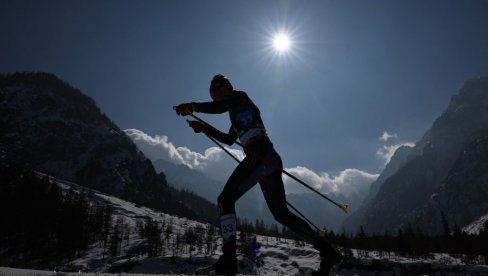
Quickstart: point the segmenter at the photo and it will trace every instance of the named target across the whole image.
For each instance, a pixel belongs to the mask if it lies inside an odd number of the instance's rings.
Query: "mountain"
[[[465,227],[476,219],[480,220],[488,211],[488,130],[485,134],[471,142],[462,152],[454,164],[445,180],[425,205],[415,211],[412,215],[414,223],[424,228],[433,229],[435,233],[442,231],[442,225],[437,221],[431,219],[444,212],[447,220],[452,228],[455,224]]]
[[[318,227],[334,231],[336,233],[343,231],[342,226],[343,222],[348,216],[336,206],[314,193],[305,193],[301,194],[287,194],[287,201],[289,202],[308,218]],[[330,193],[326,196],[340,204],[349,204],[349,212],[353,212],[357,210],[358,206],[352,203],[359,202],[363,199],[355,196],[346,197],[342,195],[337,195]]]
[[[156,173],[152,164],[136,146],[126,134],[105,115],[101,111],[93,100],[50,73],[14,73],[0,76],[0,124],[2,131],[0,135],[0,150],[2,154],[2,160],[12,163],[28,163],[32,169],[91,188],[143,205],[170,213],[213,222],[218,215],[218,208],[213,204],[188,192],[179,191],[169,186],[163,174]]]
[[[390,161],[377,179],[371,185],[369,192],[360,205],[356,210],[351,209],[351,215],[346,218],[341,226],[348,231],[354,233],[359,230],[361,224],[361,220],[369,206],[371,205],[378,191],[382,185],[387,179],[398,171],[403,165],[407,160],[410,153],[412,152],[413,148],[408,146],[400,146],[395,152]]]
[[[212,202],[216,202],[218,194],[220,193],[224,185],[224,184],[212,179],[199,171],[193,170],[182,164],[174,164],[168,161],[160,159],[153,162],[156,171],[164,173],[166,176],[169,183],[179,189],[185,189],[193,192],[203,197]]]
[[[442,229],[440,214],[444,212],[452,225],[457,224],[461,226],[475,220],[488,211],[486,203],[488,183],[486,173],[485,141],[488,130],[488,78],[478,78],[466,82],[457,95],[453,96],[448,107],[435,121],[432,126],[406,157],[402,156],[403,163],[390,176],[391,170],[385,170],[379,178],[383,180],[377,192],[371,191],[371,201],[362,209],[362,213],[355,215],[354,221],[348,221],[345,226],[363,226],[366,231],[380,233],[387,231],[394,231],[409,224],[420,227],[426,233],[437,233]]]

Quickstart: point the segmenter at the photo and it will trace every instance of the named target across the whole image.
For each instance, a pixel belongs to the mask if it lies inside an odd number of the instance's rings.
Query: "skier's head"
[[[233,91],[233,87],[228,78],[221,74],[217,74],[219,75],[215,75],[211,81],[210,88],[209,87],[210,94],[212,98],[214,101],[218,101],[229,96],[230,96]]]

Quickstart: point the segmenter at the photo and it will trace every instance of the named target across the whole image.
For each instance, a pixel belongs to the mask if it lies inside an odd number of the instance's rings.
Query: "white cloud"
[[[392,138],[398,138],[398,135],[396,133],[392,134],[390,134],[386,131],[384,131],[382,135],[382,136],[379,137],[379,140],[382,141],[386,142],[387,141]]]
[[[298,167],[287,169],[288,172],[323,193],[330,193],[341,194],[346,196],[350,196],[354,194],[361,195],[366,195],[372,182],[373,182],[378,178],[379,174],[372,174],[356,169],[348,169],[344,170],[334,177],[325,172],[317,173],[305,167]],[[285,175],[284,180],[287,193],[295,193],[308,192],[308,190],[296,181]]]
[[[384,166],[386,166],[390,161],[397,149],[403,146],[414,147],[416,143],[408,142],[398,143],[400,144],[390,145],[386,145],[379,149],[377,151],[376,155],[380,158],[384,160]]]
[[[157,135],[153,137],[137,129],[126,129],[126,134],[136,143],[139,148],[146,156],[152,160],[162,159],[177,164],[184,164],[191,168],[199,171],[214,179],[218,180],[225,183],[228,178],[237,164],[224,151],[217,147],[213,147],[209,148],[202,154],[192,151],[188,148],[184,147],[175,147],[173,143],[169,142],[168,137],[163,135],[161,136]],[[355,169],[347,169],[341,172],[336,176],[331,176],[327,173],[322,172],[318,173],[305,167],[296,167],[285,170],[316,189],[323,193],[327,193],[331,192],[348,196],[356,193],[366,195],[371,183],[379,176]],[[284,175],[283,177],[287,193],[295,193],[312,192],[303,186],[295,181]],[[240,150],[225,147],[241,161],[244,157],[244,153]]]
[[[225,182],[228,177],[237,164],[224,151],[217,147],[207,148],[203,154],[193,151],[186,147],[176,147],[165,135],[159,136],[160,135],[151,136],[137,129],[128,129],[124,131],[136,144],[141,151],[150,159],[154,161],[160,159],[168,161],[177,164],[183,164],[191,168],[204,173],[214,179]],[[240,160],[244,159],[244,154],[242,151],[225,147]]]
[[[384,145],[376,151],[376,156],[384,160],[384,164],[382,165],[386,166],[391,160],[397,149],[403,146],[414,147],[416,143],[410,142],[397,142],[396,144],[388,145]],[[384,131],[382,135],[379,137],[379,141],[386,142],[391,139],[393,138],[398,139],[398,135],[395,133],[391,134],[386,131]]]

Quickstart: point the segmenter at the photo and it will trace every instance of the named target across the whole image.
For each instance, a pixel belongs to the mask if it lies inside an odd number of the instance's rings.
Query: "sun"
[[[289,36],[287,34],[281,33],[276,35],[273,38],[273,47],[277,52],[282,53],[286,52],[290,49],[291,45],[291,41]]]
[[[305,44],[301,38],[300,31],[300,24],[292,28],[284,25],[280,27],[275,24],[271,24],[264,27],[262,32],[259,33],[260,38],[259,43],[255,45],[259,47],[259,55],[261,56],[261,60],[267,63],[266,67],[282,68],[286,67],[291,68],[290,66],[302,62],[302,58],[300,55],[304,52],[303,48]]]

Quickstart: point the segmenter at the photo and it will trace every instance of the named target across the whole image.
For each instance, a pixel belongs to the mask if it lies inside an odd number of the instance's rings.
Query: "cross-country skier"
[[[223,253],[218,260],[210,269],[219,275],[235,275],[237,271],[236,244],[236,217],[235,202],[257,183],[258,181],[268,206],[275,219],[280,223],[289,228],[309,242],[320,252],[321,260],[319,269],[313,273],[317,275],[326,275],[334,265],[342,260],[342,255],[303,220],[287,209],[284,186],[280,172],[258,158],[254,154],[261,156],[274,163],[275,167],[282,168],[282,160],[274,148],[268,136],[260,115],[260,111],[244,91],[235,91],[228,78],[220,74],[214,76],[210,85],[210,95],[213,101],[200,103],[186,103],[178,105],[175,109],[177,114],[183,116],[198,112],[212,114],[218,114],[229,112],[230,120],[232,124],[228,133],[223,133],[198,121],[190,121],[190,125],[196,133],[202,132],[223,143],[230,145],[238,138],[241,144],[245,145],[249,152],[245,150],[246,156],[230,176],[217,200],[221,212],[220,223],[220,228],[223,239]]]

